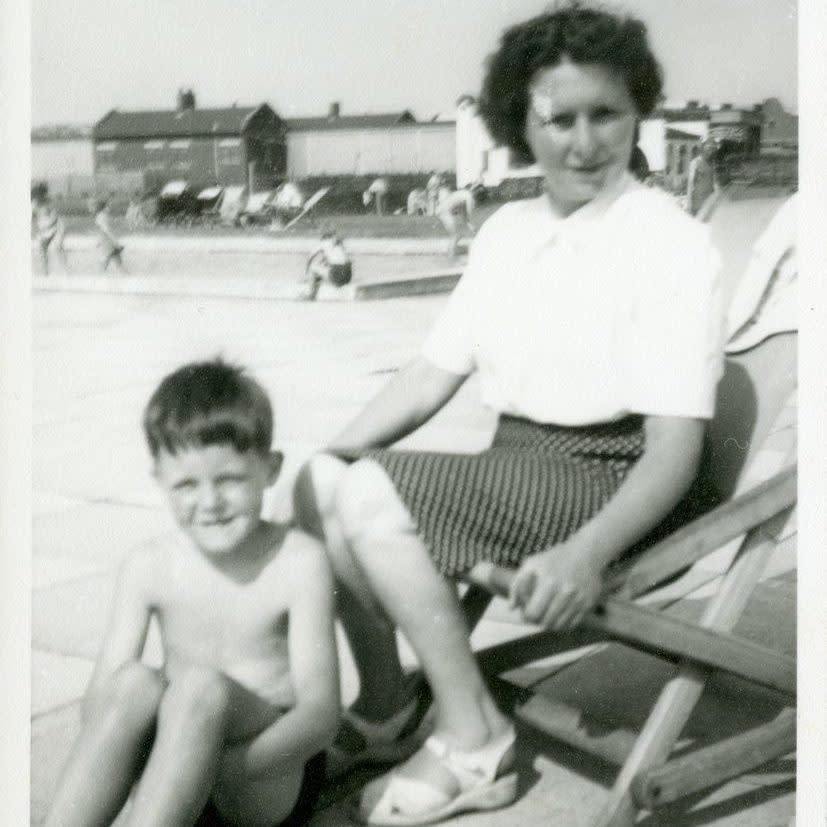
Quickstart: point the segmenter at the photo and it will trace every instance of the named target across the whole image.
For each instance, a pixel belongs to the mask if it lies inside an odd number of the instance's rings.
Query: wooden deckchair
[[[772,336],[745,352],[729,358],[719,387],[716,414],[708,430],[700,476],[701,490],[714,493],[720,504],[623,562],[607,576],[604,600],[576,631],[559,634],[542,631],[478,653],[484,672],[495,675],[515,666],[598,641],[616,640],[677,664],[676,672],[663,688],[639,734],[593,725],[582,712],[538,693],[515,708],[517,718],[554,737],[622,766],[596,823],[600,827],[632,825],[639,810],[650,809],[734,777],[795,749],[795,659],[731,635],[797,500],[794,445],[773,474],[752,461],[795,387],[797,334],[783,333]],[[770,690],[785,705],[780,715],[769,723],[671,761],[669,757],[711,675],[722,670]],[[728,544],[734,557],[698,622],[692,623],[636,601]],[[487,564],[473,570],[463,604],[472,627],[481,617],[493,594],[506,592],[511,573]]]

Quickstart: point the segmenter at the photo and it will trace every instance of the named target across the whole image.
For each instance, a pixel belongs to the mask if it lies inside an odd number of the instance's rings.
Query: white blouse
[[[684,213],[666,193],[644,187],[627,174],[611,189],[564,219],[555,214],[546,196],[506,204],[484,224],[473,243],[464,274],[424,344],[422,354],[439,368],[462,375],[479,370],[483,402],[498,412],[561,425],[578,425],[615,420],[630,413],[707,418],[713,415],[716,385],[722,370],[723,317],[717,255],[709,240],[707,228]]]

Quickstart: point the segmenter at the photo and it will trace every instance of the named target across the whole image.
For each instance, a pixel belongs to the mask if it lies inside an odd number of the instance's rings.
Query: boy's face
[[[274,482],[278,473],[280,456],[274,454],[262,455],[254,451],[240,453],[231,443],[186,447],[173,454],[161,450],[155,464],[154,476],[166,493],[178,526],[203,553],[216,555],[227,554],[240,548],[256,529],[260,521],[263,495],[267,487]]]

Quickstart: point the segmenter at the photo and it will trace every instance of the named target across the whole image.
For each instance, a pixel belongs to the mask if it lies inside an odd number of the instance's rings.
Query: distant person
[[[149,400],[143,422],[155,478],[165,494],[178,529],[135,550],[122,564],[110,621],[84,700],[81,731],[59,784],[45,827],[110,825],[126,803],[129,825],[184,825],[207,824],[277,825],[289,817],[303,825],[323,780],[323,751],[332,743],[338,721],[339,684],[333,622],[332,575],[320,543],[297,529],[260,518],[264,491],[277,479],[282,457],[271,450],[273,420],[271,404],[261,386],[236,367],[219,360],[186,365],[165,378]],[[158,620],[164,648],[164,666],[156,670],[140,661],[151,618]]]
[[[409,192],[406,204],[406,211],[407,215],[419,215],[424,216],[429,214],[429,203],[427,194],[425,189],[419,188],[414,188]]]
[[[113,231],[108,199],[96,199],[95,204],[95,225],[98,231],[98,245],[102,252],[102,272],[107,272],[110,262],[114,262],[119,271],[126,272],[122,257],[124,247]]]
[[[48,275],[50,270],[49,263],[49,250],[53,247],[56,252],[64,271],[68,270],[68,261],[64,246],[65,238],[65,226],[52,202],[46,187],[44,186],[35,189],[32,196],[33,200],[33,219],[35,227],[35,234],[40,254],[44,276]]]
[[[444,185],[439,191],[436,209],[436,215],[451,237],[450,256],[457,257],[460,239],[466,229],[471,235],[476,231],[472,219],[475,207],[475,200],[473,189],[469,187],[453,191]]]
[[[337,233],[329,232],[322,235],[320,245],[308,260],[305,270],[305,277],[307,289],[302,298],[311,301],[315,300],[322,282],[326,282],[337,288],[347,285],[352,280],[352,263],[341,238]]]
[[[713,138],[707,138],[702,142],[700,152],[697,156],[690,161],[688,170],[686,208],[691,215],[697,215],[710,198],[718,193],[720,189],[720,184],[716,168],[717,164],[718,148]]]
[[[136,194],[130,198],[125,217],[127,226],[130,231],[145,229],[148,223],[143,210],[143,205],[140,197]]]
[[[389,190],[389,185],[387,180],[383,177],[379,177],[374,180],[363,194],[363,202],[366,207],[373,201],[378,216],[384,215],[385,211],[387,194]]]
[[[430,176],[426,184],[427,210],[427,214],[432,216],[436,214],[436,208],[440,189],[446,185],[441,174],[435,171]]]
[[[300,187],[293,180],[287,180],[277,188],[272,202],[277,221],[284,225],[300,214],[305,202],[305,197]]]

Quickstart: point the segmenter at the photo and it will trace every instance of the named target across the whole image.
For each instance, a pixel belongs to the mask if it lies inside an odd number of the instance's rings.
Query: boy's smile
[[[220,443],[211,445],[186,447],[173,454],[163,450],[159,454],[154,471],[156,479],[166,492],[177,523],[201,551],[208,554],[224,554],[235,551],[254,533],[260,522],[263,496],[265,489],[274,482],[278,468],[274,457],[251,451],[241,453],[230,443]]]

